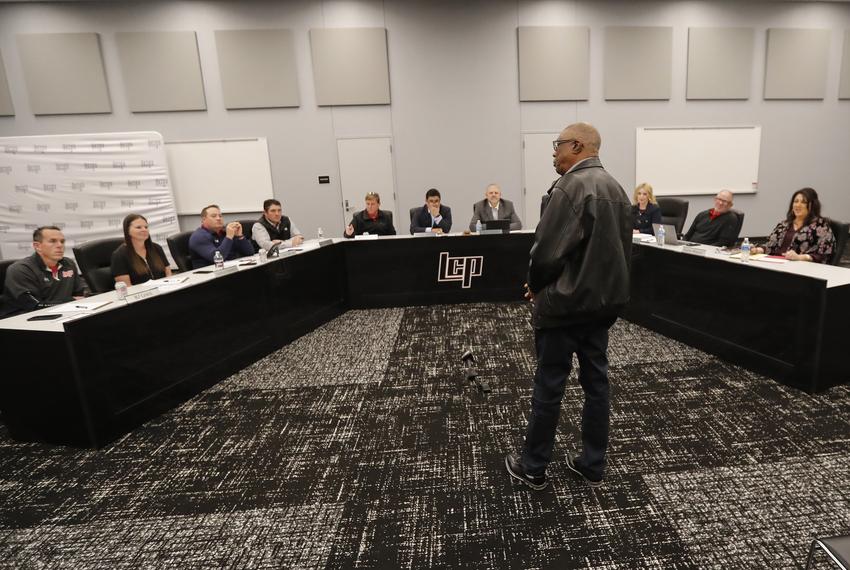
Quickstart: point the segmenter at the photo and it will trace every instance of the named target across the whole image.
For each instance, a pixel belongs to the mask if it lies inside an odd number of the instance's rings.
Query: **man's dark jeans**
[[[529,420],[522,457],[524,467],[528,473],[541,474],[551,461],[558,421],[566,382],[571,370],[573,353],[578,354],[579,370],[578,378],[585,395],[582,416],[582,451],[575,461],[582,472],[591,480],[601,480],[604,473],[608,440],[610,406],[608,376],[608,330],[616,319],[609,318],[602,320],[557,328],[539,329],[535,330],[535,339],[538,363],[534,381],[531,416]]]

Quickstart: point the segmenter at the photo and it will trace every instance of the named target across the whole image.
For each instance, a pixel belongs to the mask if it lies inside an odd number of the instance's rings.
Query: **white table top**
[[[119,300],[115,291],[91,296],[80,302],[71,302],[10,317],[0,320],[0,329],[7,329],[64,333],[64,323],[96,313],[101,313],[125,306],[128,302]],[[171,278],[187,278],[184,282],[175,285],[164,283],[167,279],[154,280],[141,284],[128,287],[127,293],[130,295],[156,288],[159,294],[167,294],[174,291],[199,284],[216,278],[217,275],[210,266],[188,272],[176,274]],[[285,258],[319,248],[318,240],[309,240],[293,250],[281,250],[282,257],[275,259],[269,259],[255,265],[239,265],[249,261],[259,261],[259,256],[245,257],[225,262],[225,268],[236,266],[239,271],[250,270],[269,263],[273,263]],[[92,311],[78,310],[75,306],[106,301],[106,304]],[[61,313],[61,317],[52,320],[30,321],[33,316]]]
[[[85,298],[85,302],[108,302],[108,304],[89,312],[74,309],[74,302],[27,313],[0,320],[0,329],[21,330],[64,333],[64,323],[96,313],[113,310],[127,304],[123,301],[119,301],[115,291],[105,293]],[[826,287],[836,287],[850,284],[850,269],[828,265],[804,262],[771,263],[754,259],[746,263],[751,267],[763,270],[786,272],[826,281]],[[166,294],[173,291],[208,281],[216,277],[215,273],[199,273],[195,271],[177,274],[176,277],[187,277],[186,281],[178,285],[163,285],[161,279],[129,287],[128,295],[157,287],[159,294]],[[738,259],[733,259],[718,252],[718,248],[711,246],[699,246],[698,249],[705,252],[704,257],[732,263],[743,263]],[[283,250],[281,259],[320,248],[318,240],[308,240],[293,251]],[[249,258],[242,258],[224,263],[226,267],[237,266],[240,271],[249,270],[263,265],[239,266]],[[62,317],[53,320],[39,321],[27,320],[38,315],[55,314],[59,310]],[[423,239],[422,236],[403,235],[393,236],[382,236],[378,239]],[[694,255],[684,251],[684,246],[665,245],[663,249],[689,255]],[[461,231],[444,235],[430,236],[435,239],[442,239],[465,236]],[[344,238],[333,238],[334,244],[352,241]],[[647,247],[660,247],[654,242],[640,242]],[[533,233],[533,230],[520,230],[510,233]],[[263,263],[273,263],[278,260],[272,259]],[[207,271],[211,268],[201,268]]]
[[[757,258],[753,258],[745,264],[761,270],[776,271],[794,274],[826,281],[826,288],[836,287],[850,284],[850,269],[831,265],[799,261],[788,261],[784,263],[771,261],[761,261]],[[736,258],[732,258],[719,252],[719,248],[712,246],[701,245],[693,248],[705,252],[704,257],[738,264],[745,263]],[[663,250],[676,251],[686,255],[700,255],[695,253],[688,253],[683,245],[664,245]],[[651,235],[652,241],[641,241],[641,244],[647,247],[658,247]]]

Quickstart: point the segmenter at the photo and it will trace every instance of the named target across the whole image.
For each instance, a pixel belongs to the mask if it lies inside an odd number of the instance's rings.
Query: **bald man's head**
[[[575,164],[589,157],[598,156],[601,145],[601,138],[597,130],[591,125],[587,123],[575,123],[566,127],[561,133],[555,144],[553,155],[553,163],[557,173],[563,175]]]

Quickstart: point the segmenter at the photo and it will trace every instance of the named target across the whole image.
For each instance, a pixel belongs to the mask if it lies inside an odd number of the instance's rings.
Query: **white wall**
[[[652,125],[761,124],[763,129],[759,193],[737,197],[736,207],[747,212],[744,235],[765,235],[784,214],[791,191],[807,184],[820,191],[827,215],[850,221],[850,101],[837,101],[843,32],[850,27],[850,4],[801,2],[640,2],[496,0],[450,1],[382,0],[346,1],[301,0],[273,2],[231,0],[218,2],[83,2],[0,4],[0,43],[17,116],[0,118],[0,136],[157,129],[167,140],[267,136],[276,196],[301,230],[311,237],[319,225],[330,235],[341,235],[343,227],[335,138],[357,136],[392,136],[394,141],[399,227],[405,229],[406,210],[422,202],[425,189],[437,186],[454,212],[458,230],[467,224],[473,201],[481,199],[487,182],[501,183],[505,197],[522,204],[521,132],[556,131],[576,119],[594,123],[603,135],[602,161],[629,192],[634,186],[635,127]],[[34,117],[29,109],[14,37],[19,32],[100,32],[113,114]],[[128,110],[114,38],[115,31],[190,30],[197,31],[208,109],[202,112],[132,114]],[[292,109],[224,110],[213,30],[272,27],[293,29],[302,107]],[[311,27],[379,26],[387,28],[392,105],[320,108],[315,105],[308,33]],[[518,103],[516,26],[521,25],[585,25],[591,28],[591,91],[587,102]],[[603,33],[608,25],[661,25],[674,27],[673,88],[670,101],[603,101],[602,96]],[[746,101],[685,101],[688,26],[752,26],[756,31],[751,98]],[[825,101],[763,101],[766,31],[768,27],[811,27],[832,29],[827,94]],[[691,198],[691,215],[712,205],[710,197]],[[198,223],[195,217],[180,220],[186,230]],[[317,176],[330,175],[331,185],[318,185]],[[553,69],[552,73],[569,73],[569,69]]]

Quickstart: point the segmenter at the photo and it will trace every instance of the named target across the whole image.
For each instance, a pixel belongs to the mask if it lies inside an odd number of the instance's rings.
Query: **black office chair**
[[[7,270],[16,260],[0,260],[0,319],[6,312],[4,290],[5,292],[5,278]]]
[[[830,219],[828,221],[835,238],[835,245],[832,257],[829,262],[832,265],[839,265],[842,256],[848,240],[848,234],[850,231],[850,224],[840,222],[836,220]]]
[[[421,205],[416,207],[412,207],[409,212],[410,214],[410,222],[412,223],[415,215],[417,211],[421,209]]]
[[[826,538],[814,539],[810,548],[806,566],[806,570],[812,569],[812,563],[814,559],[816,548],[819,547],[825,551],[829,557],[837,566],[843,570],[850,570],[850,536],[835,536]]]
[[[678,198],[670,197],[657,197],[657,203],[661,210],[662,218],[662,224],[670,224],[675,227],[677,235],[681,236],[683,232],[683,227],[687,216],[689,205],[689,201]]]
[[[111,274],[111,257],[116,248],[124,243],[123,238],[106,238],[83,243],[73,247],[73,252],[81,273],[93,293],[102,293],[113,290],[115,282]]]
[[[167,237],[166,241],[173,259],[181,272],[191,271],[193,269],[192,264],[189,246],[189,239],[194,231],[185,231]]]
[[[256,220],[238,220],[242,226],[243,232],[244,237],[251,242],[256,254],[259,250],[259,246],[252,240],[252,236],[253,226]]]
[[[737,221],[735,233],[735,242],[739,239],[741,231],[743,224],[745,213],[741,211],[735,210],[731,210],[730,213],[737,215],[738,220]]]

